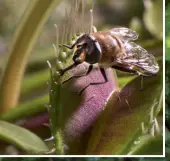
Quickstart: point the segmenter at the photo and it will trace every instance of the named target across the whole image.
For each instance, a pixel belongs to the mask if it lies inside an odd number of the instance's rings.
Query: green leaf
[[[27,152],[37,154],[37,153],[41,153],[41,154],[50,150],[48,148],[45,144],[39,137],[27,130],[23,128],[10,123],[4,121],[0,121],[0,139],[1,139],[10,143],[11,143],[24,150]]]
[[[119,88],[122,88],[123,87],[133,79],[136,77],[132,76],[126,77],[128,76],[124,77],[122,77],[118,79]]]
[[[152,155],[162,155],[163,153],[163,136],[161,135],[155,136],[149,135],[148,135],[141,137],[141,138],[135,147],[133,147],[133,148],[130,152],[129,154],[132,155],[150,155],[152,152]]]
[[[160,107],[161,96],[162,88],[162,78],[161,74],[152,77],[144,78],[144,90],[140,91],[141,85],[141,79],[142,78],[138,77],[125,86],[120,92],[118,91],[113,92],[104,109],[105,109],[97,121],[92,132],[92,135],[90,139],[88,147],[87,154],[97,154],[108,155],[115,154],[113,155],[127,154],[131,146],[138,136],[142,135],[141,123],[145,123],[145,128],[149,128],[154,117],[158,114]]]

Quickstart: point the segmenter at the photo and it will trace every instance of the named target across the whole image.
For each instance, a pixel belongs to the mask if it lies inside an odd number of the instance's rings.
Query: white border
[[[0,158],[14,158],[12,157],[21,158],[31,157],[40,158],[67,158],[71,157],[80,158],[94,158],[92,157],[101,158],[99,157],[108,158],[145,158],[143,157],[152,158],[161,158],[165,157],[165,0],[163,0],[163,146],[163,155],[0,155]]]
[[[165,40],[166,42],[165,37],[165,0],[163,0],[163,146],[164,144],[163,149],[163,155],[165,158]]]
[[[163,158],[166,156],[164,155],[0,155],[0,158],[15,158],[13,157],[18,158],[30,158],[28,157],[33,158]]]

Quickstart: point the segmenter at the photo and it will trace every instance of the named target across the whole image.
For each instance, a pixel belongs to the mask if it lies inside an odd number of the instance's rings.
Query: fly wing
[[[116,61],[117,65],[122,68],[127,68],[127,70],[138,71],[136,72],[140,75],[144,75],[147,76],[155,74],[159,71],[159,66],[155,59],[155,57],[151,54],[150,54],[143,48],[135,43],[131,42],[126,42],[124,45],[125,51],[125,55],[122,57],[117,58]]]
[[[137,32],[133,30],[127,28],[121,27],[123,28],[114,28],[110,30],[109,31],[111,35],[116,35],[120,36],[123,40],[125,42],[132,40],[134,40],[138,39],[138,35],[139,36]]]

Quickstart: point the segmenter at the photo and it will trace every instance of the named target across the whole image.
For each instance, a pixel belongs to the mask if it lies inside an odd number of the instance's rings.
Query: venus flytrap
[[[109,100],[106,105],[105,110],[98,119],[95,125],[89,142],[87,154],[128,154],[133,144],[134,143],[138,145],[142,144],[143,147],[147,148],[148,139],[146,139],[145,145],[136,138],[144,136],[151,126],[155,126],[154,122],[153,122],[155,118],[158,114],[160,110],[160,105],[162,101],[161,72],[159,75],[155,77],[144,79],[144,90],[140,92],[140,78],[138,77],[133,80],[124,87],[123,87],[118,95],[114,92]],[[163,144],[162,139],[162,132],[161,130],[157,136],[161,139],[156,143],[154,139],[154,144],[157,144],[159,150],[157,151],[148,150],[147,154],[162,154],[162,148],[161,144]],[[150,132],[149,137],[153,138],[154,137],[150,135],[154,133],[154,128],[151,128]],[[139,154],[144,154],[142,150],[137,152]],[[148,94],[154,90],[154,94]],[[139,128],[141,123],[143,128]],[[152,82],[152,88],[150,85]],[[135,153],[133,150],[133,155]]]
[[[69,118],[70,114],[69,113],[65,115],[66,111],[64,111],[65,101],[67,101],[63,99],[72,99],[71,104],[69,108],[72,108],[69,110],[73,111],[79,104],[80,100],[81,97],[79,96],[75,93],[71,91],[66,87],[62,85],[62,81],[66,79],[68,79],[69,73],[62,77],[60,75],[59,70],[63,69],[63,68],[71,63],[72,56],[72,52],[65,48],[60,47],[58,51],[57,50],[57,45],[58,47],[59,47],[58,43],[55,47],[53,44],[54,50],[57,54],[55,70],[53,73],[52,68],[49,62],[48,63],[50,70],[50,78],[51,76],[50,85],[50,91],[49,89],[50,97],[50,101],[48,110],[49,112],[50,124],[50,128],[55,141],[54,142],[55,146],[56,154],[62,154],[64,153],[63,126],[65,123],[67,119],[65,118]],[[73,35],[71,41],[67,41],[71,44],[76,40],[79,35],[80,34],[76,35],[77,34]]]
[[[58,26],[54,25],[56,28],[56,44],[53,44],[54,51],[56,56],[56,64],[54,72],[53,73],[52,68],[50,62],[47,62],[50,69],[50,79],[49,86],[50,84],[49,96],[49,100],[50,100],[48,109],[51,133],[54,139],[54,147],[51,152],[54,152],[54,149],[56,154],[64,154],[64,140],[63,127],[65,120],[62,118],[66,117],[64,115],[64,105],[62,96],[63,98],[70,96],[73,102],[75,100],[77,106],[79,103],[79,98],[76,96],[74,96],[75,94],[65,88],[66,87],[63,88],[62,82],[65,77],[61,78],[59,71],[60,70],[64,68],[64,66],[67,66],[70,61],[72,55],[72,51],[68,51],[68,49],[64,48],[61,47],[63,46],[59,46],[59,42],[63,43],[67,41],[68,42],[73,43],[74,39],[70,40],[68,39],[76,36],[73,36],[74,32],[75,31],[70,31],[70,34],[67,25],[71,23],[70,20],[73,21],[71,16],[69,20],[67,16],[66,18],[66,22],[67,21],[65,25],[62,25],[63,29],[63,32],[61,36],[61,39],[59,41],[59,35]],[[72,11],[71,9],[70,13],[73,17],[77,11]],[[75,3],[76,4],[81,2],[79,1],[74,1],[73,4]],[[74,24],[71,24],[71,25],[73,29]],[[72,103],[71,107],[75,105]],[[73,98],[76,97],[76,99]]]
[[[144,130],[139,129],[139,126],[142,122],[145,123],[145,128],[147,131],[151,123],[146,123],[150,117],[150,114],[152,117],[152,122],[156,115],[157,116],[158,112],[152,111],[152,106],[155,106],[155,101],[159,100],[161,91],[161,85],[160,72],[157,76],[150,78],[144,78],[144,91],[140,91],[140,79],[138,76],[120,90],[118,88],[116,74],[110,69],[106,70],[107,76],[109,77],[109,81],[102,85],[90,86],[85,90],[81,96],[76,98],[77,94],[75,92],[81,91],[81,89],[87,85],[86,82],[91,83],[102,79],[101,75],[98,73],[99,69],[94,69],[89,75],[73,79],[65,84],[60,85],[62,81],[66,80],[73,75],[81,75],[82,72],[81,67],[86,68],[84,64],[79,65],[59,78],[61,82],[57,83],[60,89],[54,87],[56,72],[62,68],[61,65],[66,66],[70,65],[72,52],[69,54],[70,51],[64,51],[67,49],[61,48],[57,56],[56,71],[52,80],[53,81],[50,92],[50,108],[57,110],[57,113],[49,118],[58,117],[58,119],[54,118],[55,121],[53,125],[55,130],[53,135],[55,139],[55,150],[60,148],[60,152],[56,150],[60,155],[64,150],[64,154],[120,154],[128,154],[131,146],[133,145],[134,140],[142,134]],[[91,33],[93,28],[92,25],[93,19],[90,20],[90,31]],[[62,53],[70,55],[63,60]],[[155,93],[150,96],[150,92],[154,89]],[[75,98],[76,105],[73,105],[73,99]],[[64,43],[66,39],[62,38],[62,43]],[[54,95],[53,91],[57,91],[57,95]],[[140,101],[142,97],[144,104]],[[151,114],[147,112],[151,109]],[[68,149],[64,149],[63,147],[68,147]],[[67,98],[71,97],[71,101]],[[151,128],[152,134],[153,132],[153,128]],[[154,152],[150,151],[151,155]],[[72,40],[71,43],[66,44],[73,44]],[[82,96],[83,101],[80,100]],[[72,37],[77,35],[73,34]],[[66,41],[70,43],[70,40]],[[56,121],[57,123],[59,126],[56,125]],[[74,92],[72,92],[72,88]],[[159,148],[160,152],[162,152]]]
[[[49,98],[50,96],[50,101],[48,109],[49,113],[50,127],[53,138],[54,136],[54,140],[55,150],[56,154],[63,154],[64,152],[63,137],[63,117],[66,117],[63,115],[64,111],[63,109],[64,109],[62,100],[64,100],[60,97],[66,97],[68,94],[65,94],[69,92],[67,89],[63,89],[62,84],[62,79],[60,75],[58,70],[60,70],[63,66],[64,65],[63,60],[63,56],[67,61],[67,55],[65,51],[59,51],[58,54],[56,64],[56,68],[54,73],[52,70],[52,68],[50,63],[48,61],[48,63],[50,70],[50,78],[51,76],[50,83],[50,87],[49,94],[50,92]],[[73,100],[74,95],[69,94]],[[77,101],[78,103],[78,100]]]
[[[50,70],[50,78],[51,76],[50,85],[50,91],[49,89],[50,96],[49,94],[50,98],[49,97],[50,103],[48,109],[49,113],[49,117],[50,127],[52,135],[54,138],[55,142],[54,142],[56,154],[63,154],[62,136],[62,134],[60,130],[61,129],[61,125],[60,125],[62,120],[61,119],[61,109],[62,111],[60,104],[58,103],[60,98],[60,80],[54,79],[57,77],[54,77],[52,70],[51,64],[48,61],[48,63]]]
[[[69,66],[73,62],[72,59],[73,51],[66,48],[62,48],[62,43],[73,44],[81,34],[81,30],[85,32],[85,26],[83,30],[82,27],[83,22],[75,24],[76,20],[75,16],[78,9],[72,10],[71,9],[70,17],[66,19],[69,21],[66,24],[66,25],[70,24],[71,31],[68,32],[68,28],[63,25],[62,26],[64,30],[63,31],[70,34],[62,33],[61,40],[56,40],[57,44],[53,46],[57,57],[56,62],[55,71],[51,73],[50,87],[49,94],[50,92],[49,115],[51,132],[54,138],[54,144],[55,148],[51,150],[53,153],[54,149],[56,154],[73,154],[77,154],[85,148],[83,142],[89,138],[83,138],[84,133],[88,131],[92,126],[100,112],[103,110],[102,107],[113,88],[113,87],[117,87],[117,78],[113,74],[111,70],[107,70],[106,74],[107,74],[110,81],[102,86],[106,86],[106,88],[103,88],[95,86],[89,87],[90,90],[84,92],[82,96],[78,95],[79,91],[87,85],[87,83],[95,82],[99,81],[100,72],[96,69],[88,76],[71,80],[64,84],[60,84],[74,75],[82,75],[87,69],[86,65],[83,64],[70,71],[65,73],[62,77],[57,73],[61,68]],[[91,30],[91,32],[96,30],[91,24],[85,23],[92,29],[86,31],[87,34]],[[92,109],[91,117],[85,117]],[[99,97],[103,97],[99,103],[97,103]],[[57,29],[57,31],[60,26],[59,25],[55,26]],[[76,121],[77,117],[79,117],[79,121]],[[78,8],[78,4],[74,6]],[[76,25],[80,23],[80,27]],[[64,147],[68,147],[68,149],[64,149]],[[98,93],[102,92],[102,94]],[[79,4],[79,2],[76,3]]]

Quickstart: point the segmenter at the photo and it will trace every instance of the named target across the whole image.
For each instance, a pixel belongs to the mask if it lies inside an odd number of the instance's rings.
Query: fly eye
[[[81,46],[86,47],[87,45],[87,43],[85,43]]]
[[[82,48],[78,48],[76,52],[76,55],[79,56],[81,54],[82,50]]]
[[[84,45],[77,45],[77,48],[79,48],[83,46]]]
[[[81,50],[78,50],[77,53],[78,55],[81,54]]]

